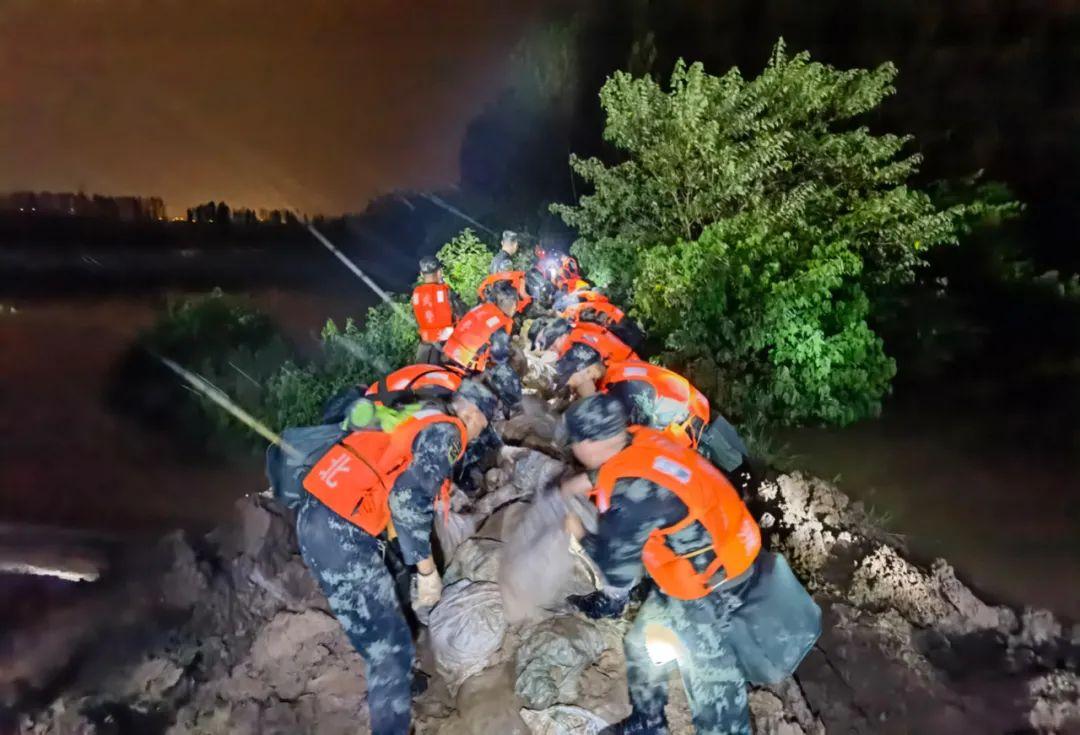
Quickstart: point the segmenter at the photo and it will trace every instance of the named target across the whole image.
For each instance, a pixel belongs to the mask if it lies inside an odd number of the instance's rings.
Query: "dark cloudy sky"
[[[457,154],[462,133],[470,118],[499,92],[510,51],[536,17],[541,0],[291,0],[0,0],[0,189],[62,190],[163,196],[173,213],[210,198],[255,207],[293,205],[307,211],[337,212],[362,208],[368,198],[382,190],[450,184],[457,179]]]

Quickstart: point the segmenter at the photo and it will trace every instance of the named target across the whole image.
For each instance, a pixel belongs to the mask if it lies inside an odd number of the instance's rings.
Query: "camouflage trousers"
[[[379,541],[356,526],[344,520],[312,496],[307,495],[297,515],[297,535],[302,556],[317,580],[350,641],[365,661],[367,672],[367,694],[372,735],[408,735],[411,717],[412,665],[414,658],[414,643],[395,588],[395,579],[387,565]]]
[[[688,601],[671,598],[654,588],[640,609],[624,642],[630,699],[636,712],[660,719],[667,701],[667,682],[671,667],[677,665],[688,697],[697,735],[751,735],[746,682],[734,653],[724,640],[730,614],[742,602],[733,592],[716,592],[704,599]],[[664,626],[676,634],[682,646],[678,664],[655,665],[647,653],[645,630],[650,623]]]
[[[436,343],[425,342],[421,341],[418,346],[415,360],[416,364],[423,364],[442,365],[442,348],[444,343],[440,342]]]
[[[506,416],[514,414],[521,408],[523,390],[521,379],[508,362],[490,364],[482,374],[482,380],[498,398]]]

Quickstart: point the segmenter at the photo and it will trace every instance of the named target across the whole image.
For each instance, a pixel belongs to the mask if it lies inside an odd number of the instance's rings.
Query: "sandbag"
[[[432,649],[438,671],[445,681],[451,693],[456,695],[458,689],[465,680],[491,665],[491,659],[501,646],[507,626],[503,611],[503,603],[497,584],[463,580],[445,587],[440,601],[431,611],[428,623]]]
[[[532,735],[597,735],[610,724],[599,716],[581,707],[562,705],[558,705],[542,710],[521,709],[520,715],[529,728]]]
[[[738,592],[743,604],[732,614],[729,641],[748,681],[754,684],[775,684],[792,674],[821,634],[821,611],[794,574],[783,556],[763,551],[755,564],[753,574]]]
[[[307,493],[302,484],[305,477],[314,465],[332,446],[343,438],[348,433],[337,424],[288,428],[282,432],[283,441],[299,452],[299,457],[283,451],[278,445],[271,445],[267,448],[265,471],[276,499],[287,507],[295,509]]]
[[[549,487],[540,490],[524,512],[515,527],[504,533],[504,545],[500,556],[499,583],[508,619],[515,622],[540,617],[546,609],[563,601],[573,576],[576,561],[570,550],[570,537],[565,528],[565,521],[569,510],[557,488]]]

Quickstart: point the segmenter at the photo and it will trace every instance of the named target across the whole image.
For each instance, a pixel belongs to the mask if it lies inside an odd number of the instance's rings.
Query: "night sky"
[[[446,185],[457,180],[459,146],[465,126],[499,91],[508,56],[535,17],[540,0],[512,3],[496,0],[396,0],[273,2],[245,0],[4,0],[0,5],[0,191],[23,189],[162,196],[173,215],[198,202],[214,199],[251,207],[293,206],[309,212],[357,211],[378,191]]]

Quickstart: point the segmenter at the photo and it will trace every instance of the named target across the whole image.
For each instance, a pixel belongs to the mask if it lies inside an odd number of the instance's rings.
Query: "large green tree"
[[[604,139],[621,153],[617,163],[572,157],[571,166],[593,189],[576,204],[552,206],[580,234],[574,250],[594,280],[627,298],[653,334],[663,340],[671,358],[707,377],[724,409],[749,419],[845,423],[877,412],[896,369],[867,320],[878,294],[911,282],[930,248],[955,243],[973,204],[941,208],[908,182],[918,171],[920,156],[909,151],[910,137],[873,133],[859,122],[893,92],[896,69],[889,63],[872,70],[840,70],[811,60],[806,52],[789,57],[781,40],[760,76],[747,80],[735,68],[720,76],[709,75],[701,64],[677,63],[667,89],[652,79],[618,72],[602,87],[600,98],[606,117]]]

